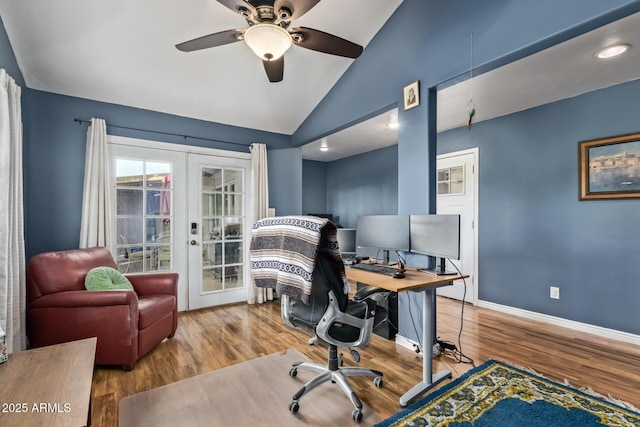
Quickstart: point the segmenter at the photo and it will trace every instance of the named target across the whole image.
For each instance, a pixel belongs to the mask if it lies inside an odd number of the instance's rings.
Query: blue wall
[[[335,221],[345,228],[356,228],[358,215],[392,215],[398,213],[398,147],[396,145],[330,162],[303,161],[303,213],[332,213]],[[375,249],[358,249],[358,255],[374,257],[379,254]],[[391,254],[391,260],[396,261],[396,254]]]
[[[289,136],[213,123],[145,110],[32,90],[26,90],[26,110],[24,152],[25,174],[25,221],[27,258],[41,252],[77,248],[79,239],[87,125],[74,122],[74,118],[87,119],[94,117],[103,118],[110,124],[213,139],[242,144],[241,146],[173,136],[108,127],[108,132],[113,135],[206,147],[248,152],[248,146],[254,142],[266,143],[270,150],[289,146]]]
[[[640,325],[637,314],[640,307],[640,289],[635,268],[640,238],[638,223],[640,200],[612,200],[578,201],[578,141],[586,140],[640,131],[637,115],[640,80],[631,82],[474,125],[471,129],[462,128],[438,134],[438,154],[479,146],[479,270],[478,285],[479,299],[640,335]],[[550,300],[548,291],[551,285],[560,287],[561,300]]]
[[[289,215],[298,215],[302,214],[302,183],[303,179],[302,166],[302,157],[300,148],[271,150],[268,154],[269,186],[269,203],[270,207],[275,208],[276,215],[280,216]]]
[[[398,214],[398,146],[394,145],[362,154],[330,162],[303,161],[303,213],[330,213],[334,215],[342,226],[346,228],[356,228],[358,215]]]
[[[325,162],[307,160],[303,160],[302,165],[302,214],[313,213],[331,213],[327,209],[327,166]]]
[[[544,0],[533,2],[526,0],[495,0],[491,2],[477,2],[466,0],[439,1],[435,0],[404,0],[395,12],[354,63],[293,135],[292,143],[296,146],[312,141],[391,105],[402,105],[401,93],[404,86],[416,80],[420,81],[422,102],[419,107],[399,113],[399,212],[435,210],[434,186],[435,132],[430,115],[436,114],[429,101],[429,89],[469,71],[470,33],[474,34],[474,64],[481,70],[533,52],[629,14],[640,9],[640,0],[615,0],[604,2],[597,0]],[[417,184],[425,190],[417,193],[409,190]]]
[[[398,161],[397,145],[331,162],[327,164],[327,211],[339,216],[341,225],[347,228],[355,228],[358,215],[393,214],[398,214]]]
[[[468,73],[470,33],[474,34],[474,65],[477,71],[491,69],[640,10],[640,1],[618,0],[603,2],[599,0],[542,0],[535,2],[524,0],[496,0],[491,2],[419,0],[404,0],[394,14],[334,87],[293,135],[292,144],[297,146],[321,137],[393,104],[402,105],[401,93],[404,86],[416,80],[420,81],[421,106],[399,114],[398,171],[398,212],[435,211],[435,170],[436,140],[433,101],[430,89]],[[531,290],[537,296],[529,304],[529,295],[514,289],[514,281],[521,277],[518,273],[507,285],[504,280],[480,294],[482,299],[519,307],[525,306],[571,319],[579,319],[597,325],[638,333],[637,322],[628,322],[638,310],[638,304],[626,303],[623,310],[606,300],[612,280],[582,290],[581,296],[574,300],[562,290],[560,300],[553,309],[548,308],[548,283],[543,284],[547,291]],[[505,246],[500,235],[490,234],[497,230],[486,230],[480,232],[480,240],[496,239],[495,253],[482,255],[480,269],[490,270],[496,257],[502,253],[516,265],[532,262],[526,256],[535,255],[535,261],[547,260],[554,257],[531,253],[523,246]],[[410,338],[415,338],[406,298],[400,298],[399,326]],[[578,285],[577,271],[564,271],[554,283],[569,292]],[[510,207],[515,202],[504,196],[496,208],[502,207],[512,214],[506,220],[527,224],[537,220],[535,216],[518,217]],[[582,258],[583,247],[569,248],[568,257],[576,258],[575,265],[593,261],[590,257]],[[554,210],[557,200],[550,198],[541,206],[532,206],[531,213],[537,214],[544,210]],[[586,235],[580,240],[589,240],[592,232],[574,223],[572,239],[581,234]],[[420,306],[417,302],[412,310],[417,329],[421,329]],[[529,167],[531,175],[519,180],[554,179],[541,177],[537,169]],[[559,179],[569,173],[565,167],[557,165]],[[553,181],[554,185],[575,185],[576,173],[571,184],[564,180]],[[621,268],[625,277],[631,267],[621,266],[622,261],[617,261],[614,266]],[[480,192],[481,199],[491,190],[491,182],[485,182],[486,190]],[[574,156],[571,165],[575,168],[576,145],[571,150]],[[627,213],[620,213],[610,213],[612,220]],[[518,193],[516,200],[533,196]],[[601,127],[597,134],[612,134]],[[529,153],[537,150],[534,146],[522,150]],[[620,208],[633,202],[621,202],[615,207]],[[569,280],[576,284],[571,287],[563,283]],[[481,278],[480,288],[489,285]],[[620,295],[624,294],[626,285],[621,285]],[[533,244],[519,240],[518,245]],[[586,210],[597,209],[596,203]],[[562,262],[559,254],[554,263]],[[486,154],[481,150],[481,162]],[[573,200],[578,199],[574,188]],[[543,192],[541,185],[535,192]],[[502,156],[498,150],[496,160]]]

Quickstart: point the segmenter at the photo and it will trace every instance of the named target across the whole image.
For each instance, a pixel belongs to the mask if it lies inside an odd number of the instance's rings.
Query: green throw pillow
[[[90,270],[85,277],[85,286],[87,290],[92,291],[117,290],[133,290],[133,287],[128,279],[117,270],[110,267],[97,267]]]

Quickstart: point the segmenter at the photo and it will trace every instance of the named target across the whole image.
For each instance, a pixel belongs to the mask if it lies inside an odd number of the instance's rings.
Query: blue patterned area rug
[[[616,426],[635,427],[640,426],[640,413],[576,389],[550,380],[499,361],[490,360],[482,365],[467,372],[458,379],[433,392],[426,397],[374,427],[427,426],[465,427],[469,426],[480,427],[525,426],[529,427],[572,426],[578,427],[593,426]]]

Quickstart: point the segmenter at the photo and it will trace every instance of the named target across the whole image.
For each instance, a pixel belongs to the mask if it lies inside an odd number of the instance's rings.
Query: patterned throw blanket
[[[252,275],[257,287],[275,289],[278,295],[288,295],[308,305],[311,291],[313,273],[316,261],[316,254],[320,245],[322,235],[326,237],[327,250],[340,261],[340,256],[335,225],[326,219],[309,216],[285,216],[264,219],[257,221],[252,228],[252,238],[250,247]],[[349,290],[349,284],[342,268],[345,295]]]

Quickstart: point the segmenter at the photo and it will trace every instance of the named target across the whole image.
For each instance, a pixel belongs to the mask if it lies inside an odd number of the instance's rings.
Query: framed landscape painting
[[[640,133],[579,142],[579,167],[580,181],[579,200],[617,199],[640,198]]]

